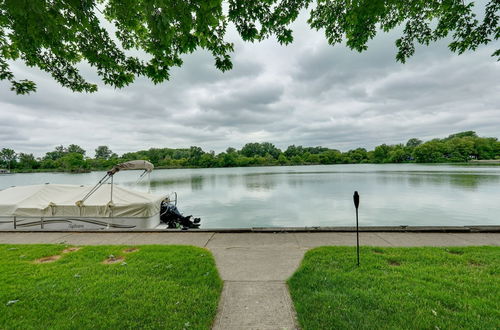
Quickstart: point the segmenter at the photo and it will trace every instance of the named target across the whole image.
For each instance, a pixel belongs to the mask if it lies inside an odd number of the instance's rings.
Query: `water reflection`
[[[191,190],[203,190],[204,183],[207,177],[200,175],[192,175],[184,177],[162,178],[156,178],[149,181],[141,182],[141,185],[150,185],[154,190],[158,190],[163,187],[183,187],[187,186],[191,187]],[[213,178],[209,177],[207,178],[213,182]]]
[[[270,190],[275,189],[280,179],[278,175],[271,175],[268,173],[256,173],[258,174],[246,175],[244,177],[244,181],[247,189],[252,190],[260,191],[261,190]]]
[[[132,171],[120,173],[115,178],[115,183],[125,185],[134,189],[164,194],[176,191],[179,196],[179,206],[182,212],[202,217],[203,228],[282,226],[336,226],[353,224],[352,192],[357,189],[361,195],[360,221],[362,225],[448,225],[499,224],[496,215],[500,213],[500,204],[497,199],[500,194],[500,167],[474,167],[434,166],[406,164],[402,165],[356,165],[200,169],[157,170],[152,173],[150,182],[146,179],[136,185],[138,174]],[[13,185],[35,184],[40,183],[94,184],[103,176],[101,172],[83,174],[17,174],[0,177],[0,189]]]
[[[204,178],[203,176],[192,176],[191,179],[191,189],[194,191],[199,190],[203,190]]]
[[[390,183],[406,184],[407,182],[410,186],[433,185],[447,185],[456,186],[460,188],[472,189],[474,190],[482,184],[500,183],[500,175],[476,174],[452,173],[421,173],[423,172],[414,173],[410,172],[406,173],[389,173],[385,173],[376,177],[377,183],[384,185]]]
[[[487,184],[496,183],[496,184],[500,183],[500,177],[491,175],[450,175],[450,184],[464,188],[477,188],[479,185],[489,183]]]

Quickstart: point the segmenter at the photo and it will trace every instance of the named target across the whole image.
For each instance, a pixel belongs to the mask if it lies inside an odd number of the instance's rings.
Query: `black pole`
[[[357,255],[357,266],[361,265],[360,264],[359,247],[359,234],[358,217],[359,199],[359,195],[357,191],[355,191],[353,197],[355,207],[356,211],[356,231]]]

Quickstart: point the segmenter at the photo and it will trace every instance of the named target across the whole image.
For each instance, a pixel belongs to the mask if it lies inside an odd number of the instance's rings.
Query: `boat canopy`
[[[149,217],[160,213],[161,202],[166,196],[135,191],[114,185],[107,184],[87,198],[84,204],[75,204],[91,190],[92,186],[65,185],[55,184],[45,184],[43,185],[36,185],[13,187],[0,191],[0,217],[10,216],[29,217]],[[113,200],[110,201],[111,188],[113,191]]]
[[[133,160],[127,162],[121,163],[114,166],[113,167],[109,172],[107,173],[112,175],[119,171],[124,170],[143,170],[147,172],[151,172],[154,168],[153,164],[147,161],[143,160]]]

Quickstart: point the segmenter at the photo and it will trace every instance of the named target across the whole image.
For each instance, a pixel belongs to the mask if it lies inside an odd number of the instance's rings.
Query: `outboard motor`
[[[175,205],[166,201],[161,202],[160,221],[166,224],[169,229],[176,228],[181,228],[182,230],[186,230],[190,228],[199,228],[200,224],[200,218],[195,218],[191,215],[187,216],[183,216],[179,211]]]

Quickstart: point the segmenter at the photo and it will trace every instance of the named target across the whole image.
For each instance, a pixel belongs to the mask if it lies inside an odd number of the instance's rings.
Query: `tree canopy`
[[[435,139],[424,142],[413,137],[405,144],[392,145],[382,144],[369,151],[364,148],[357,148],[345,152],[321,146],[309,147],[290,145],[283,151],[270,142],[252,143],[245,144],[240,150],[230,147],[226,151],[217,154],[213,151],[205,152],[202,148],[195,146],[180,149],[166,148],[153,148],[125,153],[120,156],[110,150],[108,146],[99,146],[96,150],[94,158],[84,156],[86,151],[77,145],[63,146],[57,146],[54,151],[47,152],[44,157],[36,158],[31,154],[17,153],[13,149],[4,148],[0,150],[0,168],[4,167],[17,171],[64,171],[77,172],[95,170],[107,170],[118,163],[132,160],[143,159],[148,160],[160,168],[190,168],[231,167],[290,165],[381,163],[465,163],[471,160],[500,160],[500,141],[495,137],[479,137],[473,130],[454,134],[442,139]]]
[[[95,158],[98,159],[106,159],[106,160],[112,157],[113,153],[109,148],[110,147],[103,145],[105,146],[98,146],[95,150]]]
[[[128,85],[137,77],[144,76],[156,84],[169,79],[170,68],[183,64],[182,56],[200,48],[208,50],[213,55],[217,69],[224,71],[233,68],[230,56],[234,45],[225,39],[228,24],[233,24],[243,40],[253,42],[275,36],[280,44],[290,44],[293,40],[291,25],[303,10],[309,10],[308,22],[311,28],[323,31],[329,44],[334,45],[345,41],[348,47],[359,52],[367,50],[367,43],[379,30],[388,31],[403,25],[403,35],[395,41],[398,50],[396,56],[397,61],[404,62],[415,53],[415,43],[427,44],[451,35],[450,50],[459,54],[500,38],[500,2],[496,0],[487,1],[483,8],[477,8],[485,14],[479,19],[473,9],[475,1],[449,0],[273,0],[260,1],[238,0],[0,0],[0,80],[8,80],[12,90],[21,95],[36,91],[35,82],[15,76],[11,68],[12,61],[20,60],[30,67],[36,67],[50,74],[59,84],[76,92],[96,92],[97,85],[83,77],[79,65],[84,62],[93,68],[105,84],[118,88]],[[492,54],[500,59],[500,48]],[[145,56],[137,56],[138,51]]]

